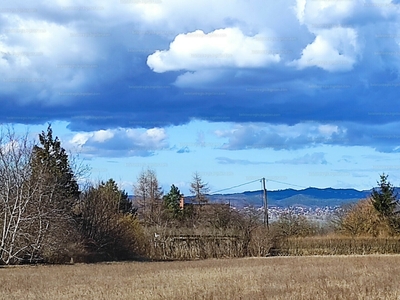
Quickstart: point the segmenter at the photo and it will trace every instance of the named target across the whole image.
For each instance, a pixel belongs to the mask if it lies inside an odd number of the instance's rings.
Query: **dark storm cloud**
[[[35,4],[31,13],[9,13],[10,17],[2,16],[0,34],[8,38],[0,41],[0,85],[0,123],[41,124],[56,120],[68,121],[72,131],[93,131],[117,128],[150,128],[184,124],[194,119],[244,124],[263,123],[267,126],[306,124],[310,123],[337,126],[342,129],[327,136],[322,134],[312,135],[305,129],[296,136],[249,126],[223,136],[229,140],[222,148],[232,150],[252,148],[296,149],[321,144],[370,146],[382,152],[396,152],[400,144],[395,132],[399,130],[400,104],[398,98],[400,87],[400,49],[398,45],[400,32],[395,25],[399,17],[393,12],[385,12],[383,7],[366,6],[361,10],[355,10],[351,3],[343,3],[347,8],[340,12],[325,15],[323,10],[313,10],[312,5],[321,5],[314,0],[307,4],[303,12],[298,7],[296,14],[291,10],[297,3],[293,0],[280,21],[271,13],[268,21],[259,13],[254,19],[255,28],[250,27],[250,15],[243,11],[243,19],[239,19],[241,6],[235,2],[237,13],[231,12],[223,20],[213,15],[207,17],[212,21],[203,35],[191,40],[186,34],[199,28],[202,20],[183,19],[184,25],[173,22],[170,28],[153,25],[145,18],[152,11],[136,6],[120,6],[113,10],[105,3],[53,7]],[[230,53],[206,53],[207,35],[219,29],[222,39],[228,28],[235,28],[234,34],[248,43],[236,49],[246,54]],[[160,60],[149,65],[149,59],[161,50]],[[342,32],[355,39],[349,42],[341,39]],[[230,50],[235,41],[229,41],[224,49]],[[167,17],[178,13],[164,9]],[[279,24],[284,21],[290,28],[285,29]],[[179,33],[180,49],[175,47]],[[374,23],[368,20],[368,16],[374,16]],[[245,49],[251,42],[254,47]],[[321,49],[328,49],[321,55]],[[333,53],[336,59],[328,57]]]

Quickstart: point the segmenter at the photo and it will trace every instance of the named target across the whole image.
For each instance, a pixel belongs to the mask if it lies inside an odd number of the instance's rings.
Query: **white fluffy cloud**
[[[320,31],[313,42],[305,47],[302,52],[301,58],[289,64],[296,66],[298,69],[302,69],[313,66],[321,68],[327,71],[347,71],[351,70],[356,62],[359,49],[357,41],[357,34],[355,30],[350,28],[343,28],[338,27]]]
[[[397,28],[390,23],[398,24],[395,20],[399,17],[400,7],[395,1],[387,0],[341,1],[319,0],[296,0],[296,4],[294,10],[299,23],[305,25],[310,33],[315,36],[314,40],[306,45],[300,54],[300,58],[294,60],[287,65],[295,66],[299,69],[311,67],[317,67],[329,72],[344,71],[351,71],[357,63],[366,57],[370,56],[370,49],[374,50],[383,48],[388,49],[398,48],[393,45],[388,45],[388,41],[394,40],[393,38],[384,40],[375,37],[377,32],[382,31],[382,34],[396,36]],[[376,51],[370,64],[380,63],[381,58],[377,54],[381,51]],[[393,65],[394,56],[389,63]],[[371,29],[377,31],[372,34]],[[370,27],[372,23],[373,28]]]
[[[353,14],[353,13],[356,8],[360,9],[360,5],[362,7],[361,1],[346,1],[314,0],[297,0],[296,7],[296,14],[298,19],[301,23],[306,25],[312,28],[319,27],[322,25],[336,24]]]
[[[208,33],[198,30],[185,34],[179,34],[170,45],[169,50],[157,51],[148,57],[147,62],[150,68],[159,73],[168,71],[185,70],[193,71],[216,68],[227,67],[236,67],[240,68],[247,67],[263,67],[280,61],[280,56],[278,52],[268,48],[265,42],[261,40],[261,35],[249,36],[244,35],[240,29],[236,28],[225,28]]]
[[[168,147],[167,139],[167,135],[164,129],[158,128],[154,128],[146,130],[138,129],[126,129],[120,128],[118,129],[111,129],[85,133],[78,133],[73,136],[69,142],[69,144],[79,148],[84,154],[92,156],[92,155],[108,157],[131,156],[146,156],[154,154],[154,151]]]

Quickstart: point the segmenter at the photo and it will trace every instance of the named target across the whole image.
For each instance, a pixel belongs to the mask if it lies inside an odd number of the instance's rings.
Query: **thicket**
[[[52,263],[62,263],[74,261],[87,261],[127,259],[143,254],[144,233],[126,193],[120,190],[113,180],[86,187],[80,190],[76,177],[85,170],[74,165],[74,160],[69,157],[58,138],[54,136],[50,124],[45,132],[40,133],[38,143],[30,142],[28,135],[20,136],[16,135],[12,128],[3,128],[0,134],[0,264],[13,264],[47,262]]]
[[[343,208],[336,216],[333,221],[336,228],[336,232],[340,233],[346,236],[358,237],[362,236],[367,237],[386,237],[395,236],[400,233],[399,220],[399,205],[394,186],[388,181],[388,175],[383,174],[379,176],[381,180],[377,182],[378,186],[372,190],[371,196],[356,203]]]

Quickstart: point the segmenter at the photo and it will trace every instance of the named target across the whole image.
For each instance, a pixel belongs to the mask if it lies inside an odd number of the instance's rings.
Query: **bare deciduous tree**
[[[163,206],[162,199],[163,191],[159,185],[155,170],[147,169],[139,174],[137,183],[134,187],[135,202],[138,208],[138,212],[139,218],[147,224],[158,224],[161,222]]]
[[[208,199],[206,195],[210,190],[207,183],[204,183],[199,173],[195,172],[191,183],[190,186],[190,191],[194,196],[194,197],[193,201],[198,204],[203,204],[208,203]]]
[[[30,212],[31,204],[33,200],[32,194],[35,192],[33,188],[28,186],[30,175],[30,169],[29,165],[30,161],[31,149],[26,136],[19,138],[10,127],[0,133],[0,211],[1,215],[0,222],[1,226],[0,249],[0,258],[1,262],[7,264],[14,263],[20,260],[29,252],[37,248],[43,235],[43,230],[39,230],[35,238],[26,232],[35,219],[41,221],[41,216],[36,216]],[[41,229],[46,229],[44,223]],[[26,240],[32,242],[27,245]]]
[[[41,147],[28,140],[28,134],[19,137],[10,126],[0,132],[0,223],[1,227],[0,240],[0,262],[6,264],[16,264],[24,261],[33,262],[44,260],[51,260],[52,254],[58,256],[65,250],[70,240],[73,236],[72,216],[60,205],[66,198],[60,184],[61,180],[55,180],[59,174],[56,169],[57,165],[49,164],[43,160],[38,160],[37,151]],[[59,161],[59,167],[68,169],[68,161]],[[44,147],[50,154],[53,149]],[[72,172],[70,178],[74,177]]]
[[[1,215],[0,222],[1,226],[0,247],[0,262],[7,264],[14,264],[26,260],[32,262],[42,259],[42,255],[43,243],[47,238],[50,228],[50,223],[56,216],[51,208],[51,200],[46,196],[46,192],[50,187],[39,177],[33,180],[31,166],[33,145],[28,141],[27,134],[18,137],[12,128],[8,128],[0,133],[0,211]]]

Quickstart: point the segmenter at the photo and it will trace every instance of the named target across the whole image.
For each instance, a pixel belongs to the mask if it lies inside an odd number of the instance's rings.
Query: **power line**
[[[279,181],[273,180],[266,178],[266,181],[270,181],[291,186],[297,187],[305,189],[312,188],[310,187],[309,187],[293,184],[288,183]],[[337,193],[335,194],[339,193],[345,195],[353,196],[355,194],[353,193],[344,192],[332,191],[332,193]],[[316,188],[319,189],[323,189],[321,188]],[[360,191],[358,192],[362,192],[364,191]]]
[[[227,188],[226,188],[209,193],[211,194],[215,194],[224,191],[232,189],[238,187],[253,183],[258,181],[262,182],[262,178],[252,181],[241,184]],[[294,184],[292,184],[284,182],[274,180],[266,178],[265,180],[288,185],[290,186],[294,186],[302,188],[308,188],[306,187]]]
[[[252,181],[241,184],[227,188],[215,191],[210,193],[210,194],[214,194],[224,191],[228,190],[242,186],[252,183],[256,182],[261,180],[261,178],[253,181]]]
[[[292,184],[284,182],[273,180],[266,178],[266,181],[270,181],[283,184],[287,185],[292,186],[303,188],[309,188],[307,187],[294,184]]]
[[[252,181],[248,182],[230,187],[215,191],[210,193],[209,195],[215,194],[220,192],[243,186],[249,184],[253,183],[258,181],[262,183],[262,178]],[[264,179],[268,182],[269,181],[286,185],[300,188],[305,189],[311,188],[309,187],[303,186],[289,183],[275,180],[266,178]],[[355,195],[352,193],[343,192],[340,194],[351,195]],[[338,193],[337,191],[333,191],[333,193]],[[263,189],[261,186],[261,190]],[[362,192],[361,190],[360,192]]]

